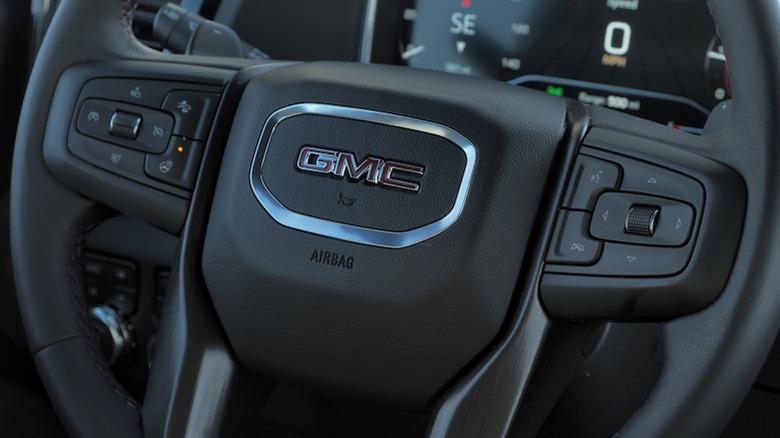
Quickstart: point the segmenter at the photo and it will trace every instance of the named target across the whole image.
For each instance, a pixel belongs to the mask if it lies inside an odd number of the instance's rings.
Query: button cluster
[[[186,190],[192,189],[220,97],[219,88],[159,81],[106,78],[92,80],[85,85],[80,96],[73,129],[68,144],[70,152],[91,164],[138,181],[148,183],[150,179]]]
[[[134,314],[137,306],[138,286],[138,274],[135,264],[129,261],[90,252],[85,254],[82,260],[82,271],[85,294],[90,305],[108,303],[126,315]]]
[[[722,292],[729,278],[739,243],[747,205],[747,191],[742,175],[722,163],[677,146],[595,126],[591,128],[583,141],[559,211],[538,288],[539,298],[550,317],[573,321],[665,321],[701,310],[713,303]],[[583,246],[572,245],[573,238]]]
[[[581,154],[576,161],[572,178],[565,197],[548,254],[546,271],[604,276],[632,277],[672,275],[684,269],[690,257],[691,249],[688,245],[695,229],[696,211],[702,198],[701,185],[691,178],[666,169],[636,160],[616,156],[611,160]]]
[[[173,132],[174,120],[169,114],[139,106],[100,99],[88,99],[82,104],[77,121],[77,128],[79,132],[89,137],[123,147],[153,154],[160,153],[164,151]]]
[[[658,197],[620,192],[609,192],[603,194],[599,199],[594,211],[595,218],[590,225],[590,233],[596,238],[617,242],[659,246],[681,246],[685,244],[690,236],[694,219],[694,209],[687,203]]]

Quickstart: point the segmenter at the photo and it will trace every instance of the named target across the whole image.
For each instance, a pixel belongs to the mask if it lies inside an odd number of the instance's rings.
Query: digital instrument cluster
[[[399,14],[395,63],[414,67],[496,79],[575,99],[587,104],[599,105],[623,111],[691,132],[700,132],[712,107],[731,96],[726,59],[705,0],[403,0]]]

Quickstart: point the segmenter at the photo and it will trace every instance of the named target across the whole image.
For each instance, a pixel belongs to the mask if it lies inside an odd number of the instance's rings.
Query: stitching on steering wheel
[[[119,397],[129,406],[141,413],[141,404],[132,397],[122,386],[110,370],[102,354],[98,349],[97,342],[91,329],[91,323],[87,308],[87,304],[82,285],[81,258],[87,235],[106,220],[114,216],[114,214],[108,214],[95,221],[84,229],[77,239],[76,243],[71,252],[69,267],[72,287],[72,293],[82,338],[87,345],[90,354],[99,372],[107,379],[115,394]]]
[[[135,37],[132,27],[132,23],[135,10],[137,8],[139,0],[123,0],[122,5],[122,24],[128,34]]]

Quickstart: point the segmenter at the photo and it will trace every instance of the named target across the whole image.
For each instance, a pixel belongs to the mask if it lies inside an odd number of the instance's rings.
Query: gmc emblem
[[[300,151],[297,161],[297,168],[302,171],[320,174],[333,175],[340,178],[347,177],[351,180],[356,181],[364,180],[369,183],[407,191],[418,192],[420,188],[420,183],[399,179],[397,175],[403,173],[420,176],[424,174],[425,168],[421,166],[368,156],[359,164],[354,154],[309,146],[304,146]]]

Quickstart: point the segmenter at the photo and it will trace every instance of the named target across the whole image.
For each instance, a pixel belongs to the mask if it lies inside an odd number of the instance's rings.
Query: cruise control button
[[[590,214],[578,211],[570,211],[562,210],[560,215],[552,246],[547,257],[549,263],[575,264],[580,265],[588,265],[593,263],[598,259],[601,248],[601,242],[590,238],[587,233],[587,225],[590,221]]]
[[[77,124],[78,131],[91,137],[139,151],[158,154],[166,150],[173,131],[174,120],[172,116],[161,111],[153,110],[139,106],[99,99],[88,99],[82,105]],[[121,115],[119,125],[128,125],[123,133],[117,130],[117,115]],[[136,127],[134,119],[138,118],[138,123]],[[135,138],[131,135],[135,132]]]
[[[620,167],[615,164],[588,156],[580,155],[577,160],[574,168],[572,180],[565,197],[564,206],[568,208],[592,211],[595,201],[599,194],[606,190],[617,188],[620,177]]]
[[[174,134],[181,136],[203,141],[207,140],[209,132],[214,116],[217,104],[219,100],[219,94],[184,90],[183,90],[176,90],[168,93],[161,108],[173,114],[176,120],[174,130]]]
[[[124,171],[136,175],[141,175],[142,173],[144,158],[144,154],[142,153],[88,138],[83,136],[78,143],[78,147],[72,143],[71,150],[75,155],[89,163],[110,171]]]
[[[165,151],[172,136],[174,121],[170,115],[157,111],[147,110],[143,112],[143,121],[140,127],[139,133],[134,145],[136,149],[151,153],[161,153]]]
[[[134,104],[157,109],[159,108],[166,93],[172,88],[172,84],[161,82],[137,79],[126,79],[101,78],[91,80],[85,84],[81,94],[83,96],[107,99]]]
[[[76,124],[78,131],[86,135],[100,138],[109,135],[109,123],[115,110],[103,101],[95,99],[89,99],[82,104]]]
[[[203,150],[203,143],[192,140],[174,136],[170,141],[168,149],[162,155],[147,155],[145,163],[145,171],[148,176],[157,180],[183,188],[188,189],[192,189],[194,185],[195,177],[199,168]]]
[[[111,118],[109,124],[109,134],[131,140],[136,140],[143,119],[140,115],[121,111],[116,111]]]

